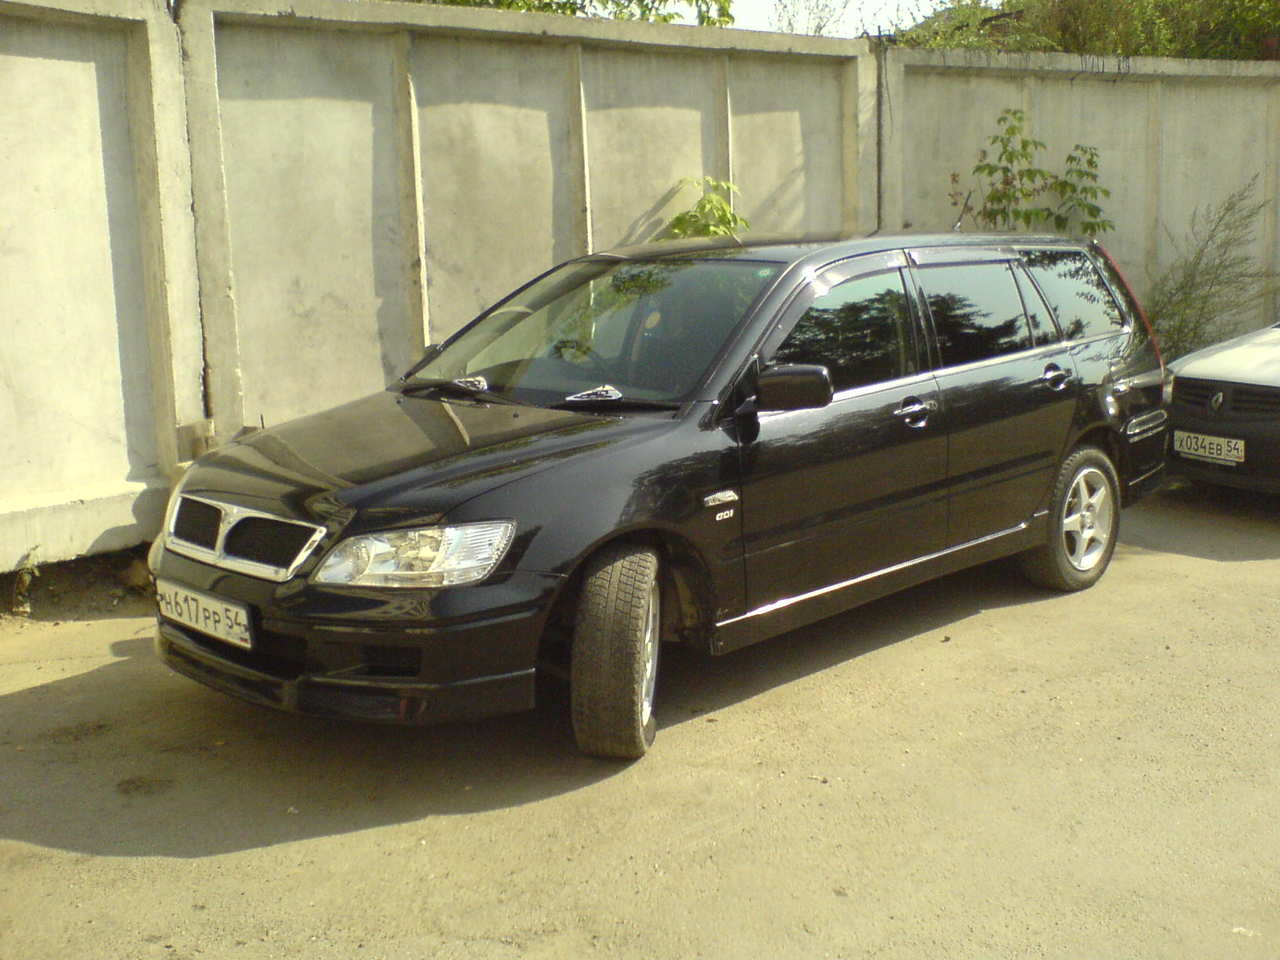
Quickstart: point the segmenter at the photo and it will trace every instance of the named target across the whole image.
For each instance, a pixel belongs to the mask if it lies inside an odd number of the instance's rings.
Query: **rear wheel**
[[[1025,574],[1034,582],[1052,589],[1074,591],[1092,586],[1105,572],[1114,551],[1119,522],[1119,487],[1114,468],[1106,454],[1097,447],[1085,446],[1076,449],[1062,462],[1050,502],[1049,537],[1045,544],[1023,555],[1022,563]]]
[[[598,756],[631,759],[641,757],[655,738],[656,726],[653,711],[661,633],[659,562],[657,554],[649,548],[623,545],[609,548],[588,561],[579,595],[573,633],[570,676],[572,721],[578,746],[586,753]]]

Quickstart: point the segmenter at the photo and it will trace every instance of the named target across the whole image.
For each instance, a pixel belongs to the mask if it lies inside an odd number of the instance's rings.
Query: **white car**
[[[1200,482],[1280,493],[1280,323],[1192,353],[1172,363],[1173,379],[1170,412],[1170,467]]]

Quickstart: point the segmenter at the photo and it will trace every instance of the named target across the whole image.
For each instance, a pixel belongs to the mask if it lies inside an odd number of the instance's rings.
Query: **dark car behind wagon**
[[[158,653],[171,668],[209,686],[259,703],[308,713],[407,723],[486,716],[531,708],[540,671],[568,677],[575,736],[589,754],[639,757],[654,739],[659,645],[670,640],[721,654],[968,565],[1018,553],[1033,580],[1059,590],[1084,589],[1103,574],[1115,545],[1120,510],[1159,482],[1165,441],[1161,362],[1133,297],[1100,247],[1052,238],[947,235],[787,241],[716,240],[653,245],[582,257],[539,276],[436,347],[388,391],[246,436],[199,459],[176,487],[151,559],[159,601]]]

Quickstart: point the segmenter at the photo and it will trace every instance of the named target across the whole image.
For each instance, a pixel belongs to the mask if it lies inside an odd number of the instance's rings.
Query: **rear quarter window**
[[[1103,278],[1089,256],[1082,250],[1023,250],[1024,263],[1053,311],[1064,338],[1073,340],[1118,333],[1125,329],[1125,319]]]

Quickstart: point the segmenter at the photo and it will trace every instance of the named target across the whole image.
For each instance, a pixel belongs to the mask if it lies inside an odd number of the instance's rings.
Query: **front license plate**
[[[1184,456],[1220,463],[1243,463],[1245,459],[1245,442],[1241,440],[1175,430],[1173,436],[1173,448],[1175,452]]]
[[[242,648],[252,648],[252,640],[248,608],[243,605],[184,587],[159,579],[155,587],[160,615]]]

